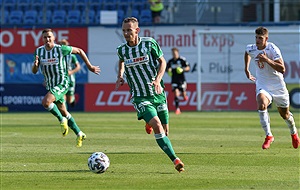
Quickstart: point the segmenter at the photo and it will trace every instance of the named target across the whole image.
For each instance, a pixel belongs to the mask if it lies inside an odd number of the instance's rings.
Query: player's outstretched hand
[[[101,70],[99,66],[91,66],[89,69],[90,71],[98,75],[100,74]]]

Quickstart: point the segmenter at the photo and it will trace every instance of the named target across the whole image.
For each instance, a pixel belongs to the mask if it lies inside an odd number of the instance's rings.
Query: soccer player
[[[154,134],[156,141],[159,146],[168,156],[175,165],[175,169],[179,172],[184,171],[184,163],[176,156],[171,143],[168,137],[169,127],[168,123],[169,117],[166,96],[164,90],[164,84],[162,80],[166,66],[166,62],[163,56],[163,53],[158,43],[152,37],[139,37],[140,30],[137,19],[133,17],[128,17],[123,20],[122,27],[123,35],[127,43],[125,43],[117,47],[117,54],[119,58],[119,67],[116,85],[116,90],[124,84],[124,78],[125,76],[130,89],[132,98],[131,100],[135,109],[136,108],[138,120],[142,119],[152,127],[155,134]]]
[[[69,88],[67,93],[66,94],[66,102],[73,107],[74,107],[75,103],[75,92],[76,82],[75,73],[79,71],[81,67],[80,68],[80,64],[75,54],[69,54],[65,56],[65,60],[67,64],[69,79]],[[65,39],[62,40],[58,42],[61,45],[65,45],[69,46],[69,42]]]
[[[82,147],[82,141],[87,137],[80,129],[76,123],[75,120],[67,110],[65,105],[65,101],[64,97],[68,90],[69,86],[69,81],[68,72],[64,56],[72,53],[75,54],[79,54],[87,66],[90,71],[96,74],[100,74],[100,70],[99,66],[93,66],[90,62],[85,53],[82,49],[75,47],[55,44],[55,38],[52,29],[44,29],[42,32],[42,39],[45,44],[39,47],[35,50],[35,59],[32,67],[32,71],[35,75],[38,72],[39,66],[44,77],[44,81],[48,92],[44,97],[42,101],[43,107],[55,116],[59,120],[61,128],[62,134],[65,137],[68,133],[68,126],[72,129],[77,136],[76,140],[77,142],[77,147]]]
[[[180,114],[181,112],[179,106],[179,99],[180,95],[182,96],[184,100],[188,100],[188,96],[186,94],[187,85],[184,72],[188,72],[190,69],[189,63],[187,62],[185,57],[179,55],[179,50],[176,48],[172,48],[172,53],[173,57],[168,62],[166,68],[166,70],[168,74],[171,78],[172,90],[174,93],[175,112],[175,114]]]
[[[279,113],[286,123],[290,131],[293,146],[296,150],[298,147],[300,142],[297,131],[293,115],[289,110],[289,94],[285,84],[283,74],[285,71],[285,67],[283,59],[280,50],[274,43],[268,42],[268,29],[264,27],[258,27],[255,31],[255,37],[256,43],[247,45],[246,50],[244,55],[245,71],[247,78],[256,83],[256,97],[258,110],[260,121],[262,127],[265,132],[266,137],[261,149],[268,149],[274,140],[273,134],[272,134],[270,126],[270,120],[267,108],[274,101],[277,107]],[[251,58],[255,60],[256,74],[256,78],[250,73],[249,68]]]

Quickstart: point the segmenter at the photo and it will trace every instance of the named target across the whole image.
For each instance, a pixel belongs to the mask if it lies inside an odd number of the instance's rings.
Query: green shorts
[[[162,93],[162,94],[151,97],[133,97],[132,102],[137,113],[138,120],[144,119],[147,124],[153,117],[158,116],[162,124],[168,124],[169,120],[169,114],[166,97],[164,93]]]
[[[68,92],[65,94],[71,96],[75,94],[75,85],[73,86],[74,85],[70,85],[68,89]]]
[[[68,84],[64,85],[60,85],[62,84],[58,85],[54,87],[49,90],[55,97],[55,102],[64,103],[65,101],[64,95],[68,92],[68,86],[69,88]]]

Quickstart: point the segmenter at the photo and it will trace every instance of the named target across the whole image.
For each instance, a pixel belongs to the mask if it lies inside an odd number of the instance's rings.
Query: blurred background
[[[101,66],[102,72],[100,76],[89,73],[82,60],[78,57],[81,64],[81,69],[76,75],[76,106],[68,108],[72,111],[98,112],[105,111],[133,111],[127,86],[123,86],[119,92],[114,91],[117,63],[118,59],[116,53],[117,46],[124,42],[121,27],[122,20],[126,17],[133,16],[139,19],[141,30],[140,36],[150,36],[157,40],[164,52],[164,56],[167,61],[172,58],[171,48],[178,47],[181,56],[186,57],[192,69],[186,74],[188,85],[189,100],[181,100],[181,111],[185,111],[256,110],[254,83],[249,82],[244,73],[243,55],[247,44],[254,43],[254,29],[259,26],[266,26],[269,30],[269,40],[279,46],[282,52],[287,70],[285,77],[290,94],[291,102],[291,110],[299,113],[300,103],[300,0],[163,0],[159,21],[152,20],[151,3],[147,0],[1,0],[0,57],[0,107],[2,112],[37,111],[44,111],[41,101],[46,92],[43,83],[43,78],[40,72],[34,76],[31,72],[34,50],[43,44],[41,38],[41,31],[45,28],[51,28],[55,31],[56,41],[67,39],[71,46],[77,46],[85,50],[92,64]],[[170,112],[174,110],[173,99],[170,83],[170,77],[164,75],[169,103]],[[270,106],[271,111],[277,108]]]

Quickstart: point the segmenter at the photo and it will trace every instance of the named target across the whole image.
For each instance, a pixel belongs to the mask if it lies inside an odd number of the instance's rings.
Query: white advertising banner
[[[168,61],[172,57],[171,48],[176,47],[180,50],[180,55],[184,56],[190,64],[191,68],[190,72],[186,73],[187,81],[193,83],[197,82],[197,64],[198,60],[197,39],[199,30],[228,31],[228,33],[204,33],[200,35],[201,41],[201,79],[202,83],[247,83],[251,82],[246,77],[244,73],[244,54],[246,45],[255,43],[255,36],[254,31],[256,27],[242,27],[238,26],[230,27],[213,27],[191,26],[161,26],[159,27],[141,27],[140,36],[150,36],[157,40],[163,50],[165,59]],[[89,83],[111,83],[116,81],[118,58],[116,54],[116,50],[117,46],[124,42],[121,28],[105,27],[90,27],[88,30],[88,54],[90,59],[94,65],[100,65],[102,71],[100,78],[89,73]],[[275,43],[281,50],[286,66],[285,79],[287,83],[300,83],[300,45],[299,26],[286,27],[288,26],[278,27],[280,26],[273,27],[269,26],[269,41]],[[238,33],[237,30],[249,30],[249,33]],[[170,82],[170,78],[165,74],[164,79],[165,82]],[[253,74],[256,71],[251,67]]]

